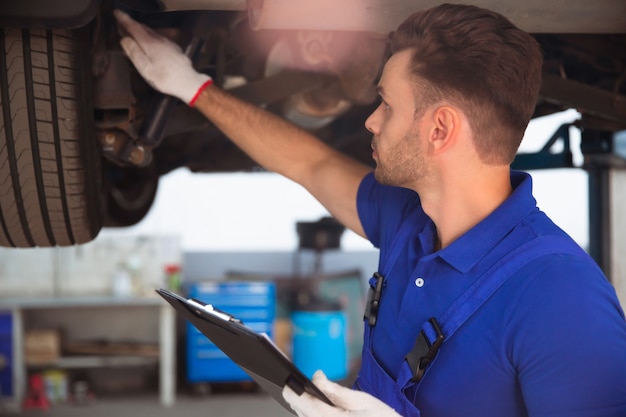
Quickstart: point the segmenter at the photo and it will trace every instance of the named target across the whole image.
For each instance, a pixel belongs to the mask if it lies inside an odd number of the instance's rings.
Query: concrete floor
[[[224,393],[211,394],[202,397],[179,394],[173,407],[164,407],[159,404],[158,396],[151,394],[122,397],[100,398],[88,405],[53,405],[47,410],[25,410],[20,413],[0,413],[1,416],[60,417],[204,417],[294,417],[291,413],[284,409],[270,396],[262,392]]]

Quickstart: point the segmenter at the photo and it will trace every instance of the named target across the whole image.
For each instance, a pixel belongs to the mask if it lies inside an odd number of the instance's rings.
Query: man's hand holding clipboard
[[[292,390],[286,385],[283,391],[283,397],[299,417],[345,417],[349,416],[368,417],[401,417],[391,407],[371,395],[364,392],[352,390],[328,380],[324,373],[318,370],[313,376],[312,381],[326,396],[334,404],[331,405],[305,392],[299,395]]]

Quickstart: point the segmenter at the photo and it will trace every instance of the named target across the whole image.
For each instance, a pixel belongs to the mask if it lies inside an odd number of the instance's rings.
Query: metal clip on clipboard
[[[238,323],[243,324],[243,322],[232,315],[218,309],[211,304],[207,304],[192,298],[187,300],[189,304],[213,315],[226,321],[230,322],[234,322]]]

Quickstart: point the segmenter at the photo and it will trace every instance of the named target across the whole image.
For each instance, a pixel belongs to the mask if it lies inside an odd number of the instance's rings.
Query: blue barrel
[[[330,380],[339,380],[347,377],[348,372],[347,355],[346,316],[338,304],[328,303],[319,301],[305,306],[299,306],[297,310],[292,311],[291,317],[293,326],[293,344],[292,348],[293,362],[306,376],[311,377],[316,370],[321,369]]]

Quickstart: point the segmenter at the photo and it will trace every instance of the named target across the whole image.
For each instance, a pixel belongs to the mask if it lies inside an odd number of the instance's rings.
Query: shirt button
[[[415,284],[416,286],[422,288],[425,282],[423,278],[420,277],[415,280]]]

